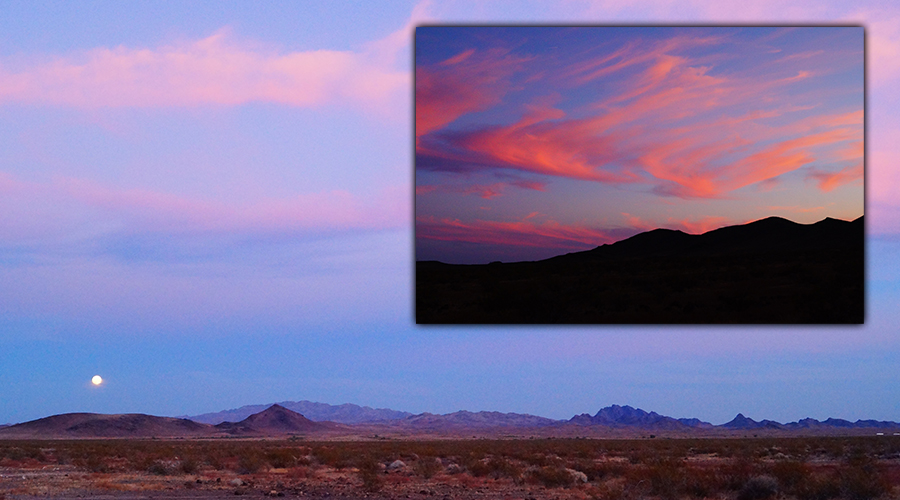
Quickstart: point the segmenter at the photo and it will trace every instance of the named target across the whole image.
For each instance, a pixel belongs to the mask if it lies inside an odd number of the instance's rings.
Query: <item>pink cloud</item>
[[[815,75],[813,71],[800,70],[790,75],[767,79],[760,75],[712,75],[711,68],[675,51],[717,41],[711,38],[692,39],[684,36],[647,45],[629,44],[607,56],[575,65],[566,75],[586,81],[634,65],[642,69],[616,87],[606,89],[610,95],[590,106],[593,116],[572,119],[554,105],[554,98],[543,98],[524,106],[524,112],[516,123],[449,135],[442,139],[452,147],[442,147],[440,140],[429,142],[428,150],[419,149],[442,169],[466,168],[513,169],[540,174],[606,183],[649,183],[657,193],[688,198],[718,198],[747,185],[764,182],[830,156],[822,147],[861,138],[863,111],[859,110],[832,115],[816,115],[774,126],[763,120],[812,109],[812,105],[785,104],[781,91]],[[755,102],[768,103],[768,108],[745,111],[735,117],[726,111]],[[470,59],[475,52],[466,51],[449,60],[448,68]],[[447,123],[439,119],[418,132],[429,132]],[[782,137],[782,141],[759,150],[759,145]],[[698,122],[688,120],[709,113],[718,113]],[[812,58],[814,54],[797,54],[800,61]],[[419,107],[423,119],[429,110]]]
[[[539,223],[533,222],[531,216],[517,222],[504,222],[477,220],[469,222],[446,218],[440,219],[429,216],[416,217],[416,238],[446,241],[459,241],[471,243],[535,247],[577,251],[590,249],[606,243],[611,243],[616,240],[609,232],[582,226],[566,226],[553,221]]]
[[[665,222],[659,223],[655,223],[634,215],[627,213],[622,213],[628,227],[642,231],[646,231],[659,228],[678,230],[684,231],[689,234],[701,234],[706,232],[733,224],[728,218],[717,216],[708,216],[697,219],[691,219],[687,218],[683,219],[668,218]]]
[[[826,192],[832,191],[836,188],[854,181],[861,181],[863,177],[863,165],[861,163],[854,166],[844,168],[836,172],[826,172],[819,170],[815,170],[809,174],[809,178],[815,179],[818,183],[819,189]]]
[[[508,186],[513,186],[523,189],[543,191],[547,184],[535,181],[515,180],[516,181],[494,183],[487,185],[482,184],[462,185],[451,184],[431,185],[421,185],[416,187],[416,195],[426,195],[433,192],[446,193],[475,194],[485,199],[493,198],[502,195]]]
[[[669,219],[665,227],[680,229],[689,234],[701,234],[716,229],[734,224],[728,218],[717,216],[709,216],[694,220],[689,219],[677,220]]]
[[[81,179],[57,177],[48,183],[24,182],[0,172],[0,190],[8,191],[2,200],[7,217],[0,217],[0,237],[8,243],[30,241],[34,243],[90,238],[116,232],[159,234],[177,236],[230,235],[243,236],[301,233],[308,231],[335,231],[401,228],[406,225],[410,211],[408,191],[405,186],[398,186],[367,195],[359,195],[341,190],[303,194],[284,199],[262,199],[250,204],[234,205],[213,200],[197,199],[144,189],[123,189]]]
[[[435,65],[416,68],[415,96],[416,102],[415,122],[417,143],[419,137],[441,128],[465,114],[486,109],[490,106],[498,103],[509,88],[509,78],[521,65],[524,59],[508,55],[507,51],[498,48],[478,53],[473,49],[465,51]]]
[[[321,50],[287,53],[233,40],[227,29],[204,39],[153,48],[99,48],[46,61],[34,62],[14,71],[0,69],[0,102],[71,106],[88,108],[107,107],[142,107],[216,105],[237,105],[257,100],[306,107],[349,101],[369,107],[379,107],[399,96],[408,86],[409,72],[376,62],[385,59],[368,52]]]
[[[779,176],[785,173],[793,171],[812,163],[817,159],[811,149],[817,146],[834,144],[858,138],[862,131],[841,128],[803,136],[778,142],[764,149],[737,162],[732,166],[722,169],[726,173],[725,184],[732,190],[751,184]]]
[[[518,122],[506,127],[498,127],[471,133],[458,140],[458,144],[467,150],[479,154],[504,167],[522,170],[539,174],[605,182],[630,182],[635,180],[634,176],[624,173],[607,170],[602,167],[616,159],[617,136],[613,134],[602,136],[597,134],[597,129],[603,127],[601,119],[570,120],[558,122],[554,121],[564,116],[563,111],[534,105]]]

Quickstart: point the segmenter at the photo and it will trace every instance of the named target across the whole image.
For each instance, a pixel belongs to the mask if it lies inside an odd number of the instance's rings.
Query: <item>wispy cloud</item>
[[[776,124],[768,120],[792,113],[814,113],[815,106],[794,104],[788,91],[799,83],[816,76],[816,71],[800,70],[765,75],[718,72],[682,50],[723,40],[719,38],[679,36],[668,40],[643,44],[632,41],[606,56],[574,64],[566,74],[582,84],[630,67],[630,75],[603,88],[608,96],[574,112],[575,118],[553,104],[561,98],[550,96],[526,104],[519,120],[512,124],[466,131],[442,132],[439,127],[450,123],[441,116],[418,132],[422,144],[417,161],[419,168],[452,171],[509,169],[611,184],[631,183],[649,184],[654,193],[687,198],[716,198],[747,185],[766,181],[816,162],[830,160],[824,147],[862,138],[862,110],[827,116],[814,115]],[[417,97],[417,117],[426,120],[432,108],[444,102],[434,96]],[[468,51],[453,58],[449,67],[472,56]],[[796,58],[801,61],[811,58],[813,53]],[[482,99],[480,107],[490,103]]]
[[[0,60],[0,103],[71,106],[83,108],[236,105],[257,101],[305,107],[318,106],[347,101],[370,108],[381,108],[409,88],[409,73],[391,62],[391,51],[400,50],[396,43],[377,43],[357,51],[316,50],[296,52],[284,52],[252,42],[236,40],[229,29],[222,29],[207,38],[150,48],[124,47],[101,47],[50,59],[33,56],[34,61],[12,65]]]
[[[12,248],[24,246],[45,248],[63,245],[72,248],[128,236],[174,243],[183,240],[197,241],[211,238],[216,241],[249,242],[277,241],[313,235],[364,230],[396,229],[406,225],[410,208],[406,188],[399,186],[365,196],[340,190],[302,194],[284,199],[265,199],[249,204],[231,204],[217,200],[191,198],[140,188],[124,189],[87,180],[57,176],[49,183],[26,182],[3,173],[0,181],[5,217],[0,217],[0,247]]]
[[[432,193],[456,193],[465,195],[474,194],[486,199],[493,198],[502,195],[507,188],[511,186],[523,189],[542,191],[545,189],[546,183],[534,181],[520,180],[514,180],[507,182],[499,182],[488,184],[448,184],[422,185],[416,186],[416,195],[420,196]]]
[[[568,226],[550,220],[539,223],[529,216],[520,221],[495,221],[477,220],[466,222],[455,219],[424,216],[416,218],[416,238],[447,241],[457,241],[482,244],[536,247],[575,251],[588,249],[618,240],[620,236],[613,232],[581,226]]]
[[[437,64],[429,66],[417,67],[415,88],[416,98],[416,127],[417,149],[419,137],[441,128],[465,114],[485,109],[499,102],[508,90],[510,77],[521,65],[523,58],[511,55],[507,50],[497,48],[480,52],[473,49],[466,50]]]

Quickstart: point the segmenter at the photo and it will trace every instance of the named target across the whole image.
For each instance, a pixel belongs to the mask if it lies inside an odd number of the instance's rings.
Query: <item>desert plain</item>
[[[821,500],[836,499],[860,500],[900,498],[900,435],[865,436],[678,438],[659,436],[628,439],[575,438],[461,438],[429,439],[421,437],[390,438],[376,435],[313,441],[294,436],[286,439],[136,439],[14,440],[0,441],[0,500],[100,498],[111,499],[179,498],[183,499],[284,497],[314,499],[348,498],[461,499],[716,499],[752,500],[773,499]]]

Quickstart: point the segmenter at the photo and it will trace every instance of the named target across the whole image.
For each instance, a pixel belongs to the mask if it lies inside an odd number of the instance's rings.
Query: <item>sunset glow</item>
[[[752,28],[629,28],[607,27],[563,28],[423,27],[416,31],[416,259],[461,263],[530,258],[597,246],[648,229],[663,227],[698,232],[776,215],[804,224],[827,217],[851,220],[863,215],[863,29],[858,27]],[[459,242],[486,245],[458,255]],[[546,217],[541,227],[525,218],[536,211]],[[517,235],[534,234],[535,238],[510,237],[512,227]],[[826,211],[809,212],[810,206],[828,206]],[[519,254],[516,247],[532,248]]]

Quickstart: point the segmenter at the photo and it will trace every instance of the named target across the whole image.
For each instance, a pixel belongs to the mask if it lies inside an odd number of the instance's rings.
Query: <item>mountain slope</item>
[[[611,405],[598,411],[594,416],[583,414],[572,417],[568,422],[579,425],[601,425],[611,427],[632,427],[644,429],[666,429],[670,430],[692,428],[705,428],[713,426],[697,419],[675,419],[671,417],[660,415],[655,412],[648,412],[628,406]]]
[[[366,406],[351,404],[333,405],[302,400],[304,401],[286,401],[275,403],[285,408],[301,414],[312,421],[328,421],[346,424],[351,424],[402,419],[411,416],[412,413],[381,408],[376,409]],[[229,410],[186,417],[194,421],[211,424],[218,424],[224,422],[237,422],[268,408],[271,404],[264,405],[251,405]]]
[[[478,265],[453,265],[431,262],[416,262],[416,322],[423,324],[858,324],[864,322],[864,218],[844,222],[826,218],[814,224],[799,224],[776,216],[741,225],[724,227],[697,236],[666,229],[648,231],[619,242],[540,261]]]
[[[326,423],[314,422],[300,414],[285,408],[276,403],[263,411],[252,415],[237,423],[224,422],[214,426],[218,430],[229,434],[242,435],[255,435],[268,436],[298,433],[306,433],[333,429],[337,426],[332,423]]]
[[[212,434],[215,429],[211,426],[185,419],[152,416],[143,414],[117,414],[111,415],[87,413],[71,413],[42,418],[0,429],[0,436],[7,438],[55,438],[72,437],[82,438],[91,437],[106,438],[129,437],[190,437]]]
[[[457,429],[517,428],[533,428],[549,426],[559,422],[556,420],[527,414],[507,413],[488,411],[470,412],[464,410],[442,415],[424,413],[410,416],[405,419],[392,422],[390,424],[397,427],[410,428],[424,430]]]

